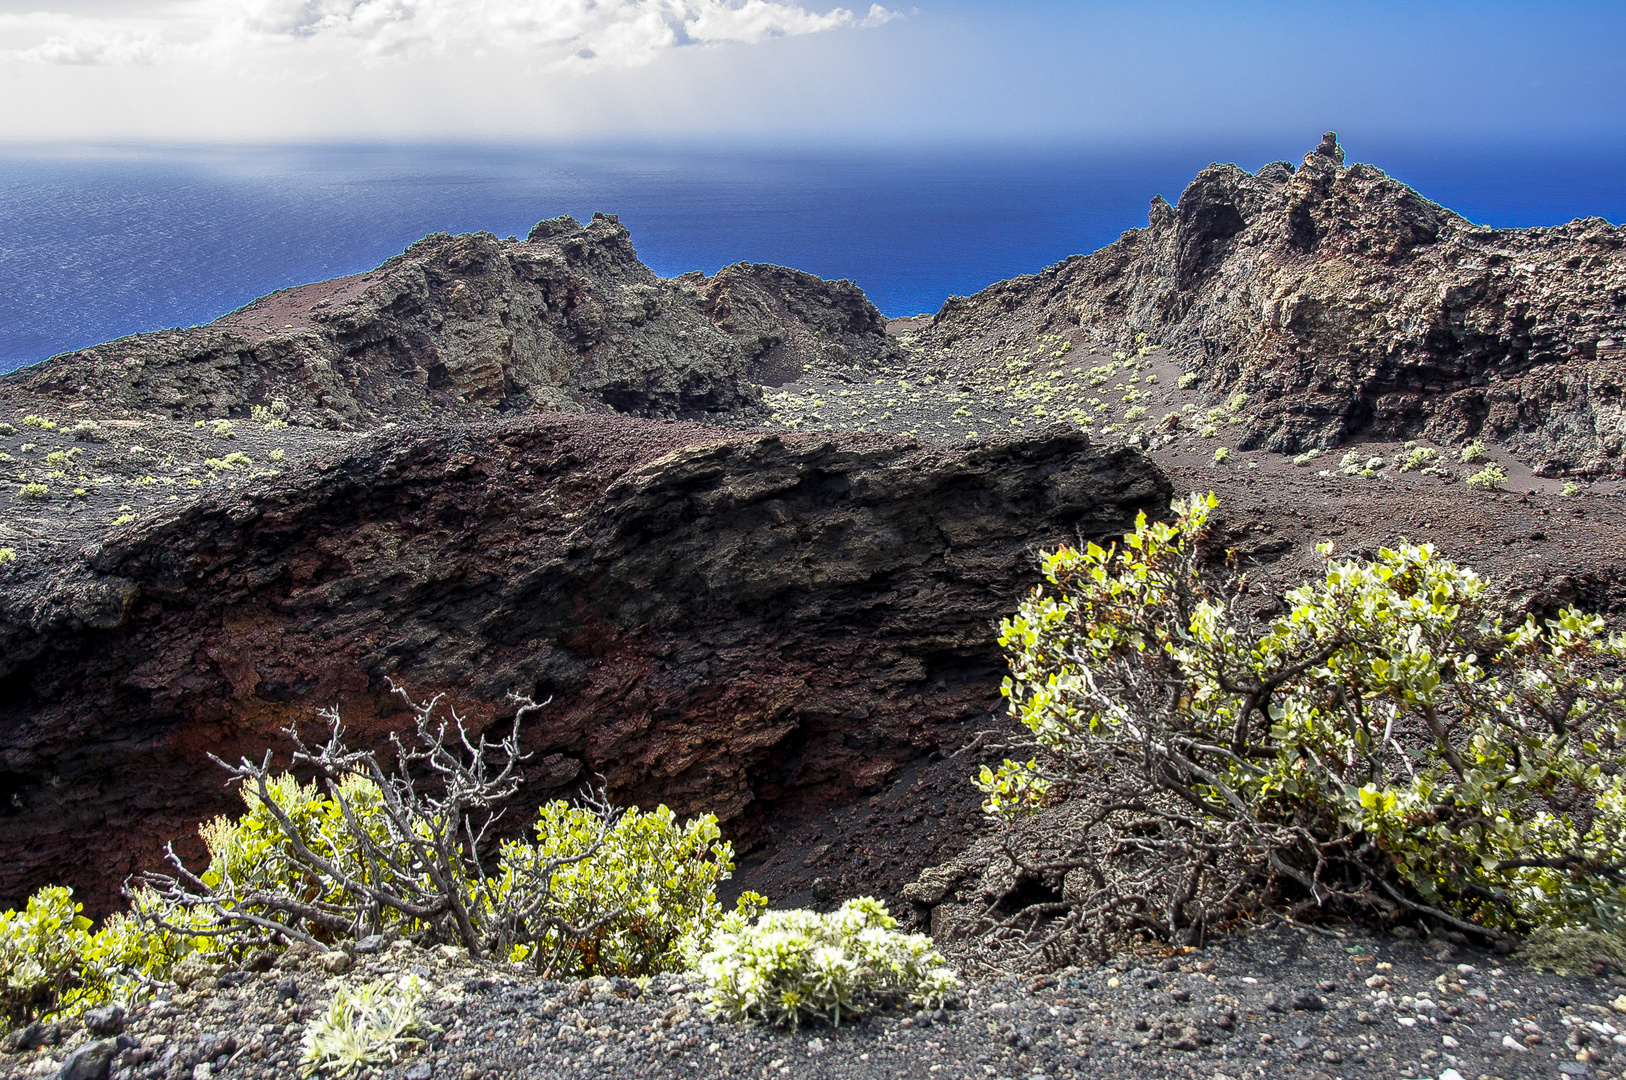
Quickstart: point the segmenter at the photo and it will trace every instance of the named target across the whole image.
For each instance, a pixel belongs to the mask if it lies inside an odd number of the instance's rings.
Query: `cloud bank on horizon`
[[[1217,146],[1336,129],[1358,139],[1562,139],[1591,143],[1626,138],[1626,80],[1618,42],[1626,38],[1626,8],[1616,0],[1434,0],[1341,0],[1336,4],[1259,0],[913,0],[909,6],[859,0],[0,0],[0,142],[75,141],[293,142],[339,140],[501,140],[725,137],[973,144],[1094,139]]]
[[[838,7],[821,13],[787,0],[179,0],[171,3],[129,4],[114,12],[83,14],[69,10],[0,14],[0,36],[38,40],[0,50],[0,61],[57,65],[231,64],[250,56],[296,65],[303,59],[294,52],[321,53],[321,58],[384,62],[457,51],[522,53],[550,69],[586,71],[602,67],[639,67],[672,49],[758,43],[773,38],[883,25],[902,15],[875,3],[863,15]]]

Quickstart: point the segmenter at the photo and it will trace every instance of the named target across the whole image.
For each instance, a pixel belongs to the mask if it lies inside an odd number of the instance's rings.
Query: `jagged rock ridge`
[[[884,319],[856,286],[778,267],[738,264],[709,279],[699,274],[662,280],[639,261],[627,230],[612,216],[597,215],[586,227],[568,217],[543,221],[522,242],[485,233],[428,236],[372,272],[275,292],[204,327],[137,335],[58,357],[0,379],[11,391],[181,419],[242,417],[282,399],[293,422],[349,430],[384,420],[451,412],[609,409],[644,416],[689,416],[730,411],[750,414],[760,405],[760,385],[828,355],[848,363],[892,357],[898,348],[884,335]]]
[[[1144,337],[1173,350],[1215,391],[1251,395],[1248,446],[1287,452],[1334,445],[1351,436],[1428,437],[1447,443],[1481,435],[1496,438],[1549,473],[1620,472],[1626,435],[1626,232],[1602,219],[1590,217],[1552,228],[1496,229],[1476,226],[1367,164],[1344,165],[1344,152],[1330,132],[1298,169],[1276,161],[1251,174],[1233,165],[1211,165],[1186,188],[1175,207],[1155,197],[1147,224],[1101,250],[946,304],[929,334],[941,345],[968,344],[1022,325],[1081,324],[1124,346]]]

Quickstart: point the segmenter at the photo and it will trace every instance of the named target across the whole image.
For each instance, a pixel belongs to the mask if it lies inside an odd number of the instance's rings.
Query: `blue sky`
[[[665,137],[934,142],[1207,140],[1263,144],[1329,127],[1370,144],[1428,140],[1618,144],[1626,130],[1626,5],[1618,3],[1176,2],[941,2],[834,5],[815,0],[70,0],[0,0],[0,140],[264,141]]]

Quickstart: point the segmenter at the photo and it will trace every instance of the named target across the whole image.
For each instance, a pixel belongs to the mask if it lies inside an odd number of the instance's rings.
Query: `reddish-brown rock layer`
[[[1000,661],[989,623],[1034,578],[1033,545],[1061,536],[1121,533],[1140,509],[1166,506],[1169,483],[1138,451],[1093,449],[1080,434],[1060,430],[974,447],[872,435],[726,435],[717,429],[605,416],[545,417],[370,436],[288,475],[216,495],[125,531],[74,560],[15,572],[0,595],[0,782],[7,807],[0,819],[0,905],[50,881],[74,884],[96,909],[108,906],[121,879],[231,800],[207,758],[286,747],[277,729],[338,702],[358,739],[374,739],[404,719],[383,688],[386,677],[448,697],[482,725],[504,722],[502,699],[511,690],[555,699],[525,733],[535,800],[600,771],[618,799],[719,813],[732,836],[750,838],[766,810],[801,811],[877,788],[891,772],[996,704]]]

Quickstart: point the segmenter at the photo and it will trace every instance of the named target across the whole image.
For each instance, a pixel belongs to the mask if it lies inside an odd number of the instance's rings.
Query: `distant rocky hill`
[[[522,241],[487,234],[431,235],[369,273],[277,291],[204,327],[140,334],[55,358],[0,378],[0,388],[108,409],[161,413],[174,419],[233,418],[282,401],[292,423],[339,429],[362,428],[382,420],[477,412],[596,409],[659,417],[754,411],[761,402],[761,387],[820,359],[867,364],[896,354],[881,315],[856,286],[774,266],[735,264],[709,279],[699,273],[662,280],[639,261],[627,231],[614,217],[598,215],[585,227],[567,216],[542,222]]]
[[[1620,473],[1626,438],[1626,230],[1591,217],[1552,228],[1494,229],[1474,225],[1367,164],[1344,166],[1344,153],[1330,132],[1297,170],[1281,161],[1251,174],[1233,165],[1211,165],[1186,188],[1175,207],[1155,197],[1147,226],[1090,255],[1071,258],[1038,274],[1007,281],[946,305],[922,339],[929,345],[962,350],[1023,326],[1056,332],[1079,326],[1120,347],[1145,342],[1166,347],[1213,392],[1246,392],[1250,397],[1247,446],[1287,452],[1330,447],[1357,435],[1379,438],[1426,437],[1445,444],[1481,435],[1500,441],[1548,475]]]

